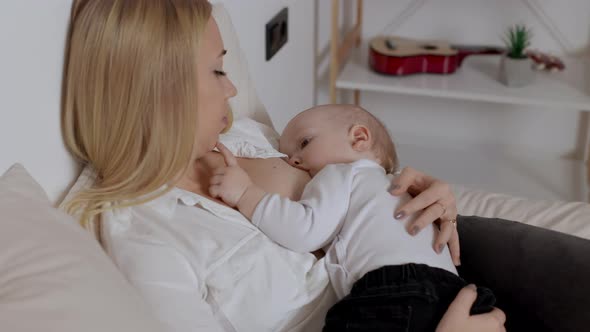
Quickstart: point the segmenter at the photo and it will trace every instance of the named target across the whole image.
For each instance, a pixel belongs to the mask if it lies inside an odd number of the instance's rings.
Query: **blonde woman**
[[[227,102],[237,91],[223,70],[224,48],[216,23],[211,16],[211,5],[204,0],[81,0],[74,3],[68,41],[63,91],[62,123],[65,143],[75,157],[92,168],[96,176],[95,184],[68,202],[69,212],[81,212],[81,223],[90,229],[100,215],[103,245],[116,264],[152,307],[156,316],[172,331],[319,331],[327,309],[336,302],[325,268],[313,255],[291,252],[272,242],[236,211],[211,197],[208,192],[211,170],[224,163],[222,156],[213,151],[220,133],[230,125],[231,118]],[[416,231],[438,218],[449,220],[456,217],[454,198],[447,185],[412,169],[405,169],[397,184],[397,195],[411,187],[417,196],[395,213],[398,217],[424,209],[422,216],[415,221]],[[280,158],[265,159],[239,159],[239,163],[262,189],[297,199],[309,178],[308,174],[291,167]],[[505,317],[499,309],[484,315],[469,316],[468,312],[475,296],[474,290],[463,289],[439,325],[439,331],[502,331]],[[448,243],[458,264],[458,239],[456,231],[445,222],[436,243]]]

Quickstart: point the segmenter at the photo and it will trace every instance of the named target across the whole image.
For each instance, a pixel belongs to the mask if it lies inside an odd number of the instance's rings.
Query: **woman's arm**
[[[462,289],[451,304],[443,317],[439,323],[436,330],[438,332],[452,332],[457,331],[468,332],[472,331],[481,332],[489,331],[494,332],[506,331],[504,324],[506,320],[505,314],[501,310],[494,308],[490,313],[475,315],[470,315],[470,310],[477,296],[476,287],[472,284]]]
[[[448,243],[452,259],[455,265],[460,265],[460,250],[458,233],[455,226],[449,221],[453,220],[456,221],[457,214],[456,201],[450,186],[446,183],[423,173],[410,167],[405,167],[402,171],[400,175],[393,180],[391,193],[396,196],[406,192],[413,196],[413,199],[399,207],[395,212],[395,219],[402,219],[407,216],[422,210],[420,214],[413,222],[408,225],[408,232],[413,235],[417,234],[422,229],[431,223],[435,222],[439,225],[441,232],[439,233],[433,246],[435,251],[441,253],[442,247]]]

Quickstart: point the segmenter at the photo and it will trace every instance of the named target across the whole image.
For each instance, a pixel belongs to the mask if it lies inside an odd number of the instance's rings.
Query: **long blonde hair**
[[[211,5],[205,0],[74,0],[65,57],[61,121],[64,143],[74,157],[84,164],[92,167],[98,177],[92,186],[80,192],[65,204],[66,212],[80,216],[80,223],[92,230],[95,217],[105,210],[144,203],[165,193],[162,188],[173,183],[189,166],[194,144],[197,121],[197,54],[202,34],[211,15]]]

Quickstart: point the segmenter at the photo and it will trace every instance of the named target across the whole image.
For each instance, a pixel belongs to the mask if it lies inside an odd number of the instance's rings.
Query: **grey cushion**
[[[499,219],[459,216],[458,225],[461,247],[461,265],[459,272],[467,281],[491,288],[497,296],[497,304],[507,315],[507,331],[588,331],[590,327],[590,241],[573,236],[517,222]]]

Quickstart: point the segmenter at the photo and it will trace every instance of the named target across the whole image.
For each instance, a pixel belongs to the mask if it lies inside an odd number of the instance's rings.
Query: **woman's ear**
[[[370,131],[366,126],[362,125],[353,125],[349,131],[349,134],[351,142],[352,148],[356,151],[362,152],[370,150],[372,137]]]

